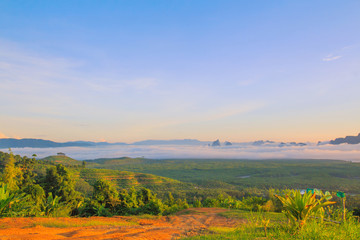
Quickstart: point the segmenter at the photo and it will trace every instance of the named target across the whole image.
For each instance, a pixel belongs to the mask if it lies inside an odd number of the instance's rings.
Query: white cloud
[[[322,59],[324,61],[333,61],[341,58],[343,56],[337,55],[338,56],[334,56],[331,54]]]
[[[352,44],[354,45],[349,45],[336,50],[332,53],[323,58],[322,60],[327,62],[330,61],[338,60],[339,59],[346,55],[347,56],[352,53],[354,53],[354,50],[358,49],[359,45],[360,44]]]

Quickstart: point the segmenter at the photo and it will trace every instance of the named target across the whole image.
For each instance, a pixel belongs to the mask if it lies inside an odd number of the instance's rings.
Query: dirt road
[[[173,216],[155,217],[144,218],[136,217],[101,217],[79,218],[6,218],[0,219],[0,240],[20,239],[24,240],[31,239],[105,239],[115,239],[176,239],[185,236],[197,235],[211,232],[210,227],[235,227],[241,224],[242,220],[228,219],[217,214],[228,210],[225,209],[207,208],[193,209],[184,210]]]

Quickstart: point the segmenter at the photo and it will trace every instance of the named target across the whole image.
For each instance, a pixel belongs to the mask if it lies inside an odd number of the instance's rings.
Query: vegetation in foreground
[[[0,152],[0,217],[39,216],[57,217],[62,216],[101,216],[149,214],[154,215],[168,215],[189,207],[217,207],[237,210],[224,213],[228,217],[243,217],[247,215],[248,222],[236,229],[216,227],[210,229],[214,234],[195,237],[190,239],[252,239],[256,238],[285,239],[360,239],[359,220],[353,215],[358,215],[359,210],[345,208],[345,193],[333,193],[310,189],[302,194],[299,190],[269,189],[266,195],[246,194],[241,199],[225,194],[220,194],[215,197],[197,198],[195,195],[190,204],[185,199],[174,197],[170,191],[165,198],[160,198],[149,189],[143,187],[137,188],[120,188],[102,177],[86,179],[86,171],[80,171],[86,169],[86,163],[69,165],[68,168],[61,164],[49,161],[39,161],[34,158],[21,157],[13,154]],[[90,169],[89,173],[101,176],[102,170]],[[67,225],[52,224],[43,223],[48,227],[67,227]],[[124,172],[131,179],[135,174],[128,172]],[[91,188],[90,194],[85,190]],[[282,211],[286,214],[277,213]]]
[[[239,226],[240,227],[234,229],[230,228],[212,228],[212,233],[204,235],[182,238],[189,240],[199,240],[236,239],[281,239],[285,240],[290,239],[302,239],[306,240],[311,239],[328,240],[332,239],[337,240],[342,240],[346,239],[353,240],[360,239],[360,225],[358,219],[350,216],[345,222],[341,223],[327,222],[312,218],[306,225],[299,229],[288,223],[288,219],[285,218],[284,214],[278,213],[271,213],[273,214],[254,212],[250,213],[237,210],[233,210],[225,213],[223,215],[234,218],[247,219],[247,223]]]
[[[0,217],[49,216],[53,217],[72,216],[101,216],[124,215],[137,215],[142,214],[165,215],[190,207],[184,199],[174,199],[170,192],[166,200],[160,199],[149,189],[143,187],[136,189],[134,188],[118,190],[112,183],[102,178],[94,179],[90,184],[84,181],[77,176],[78,171],[71,171],[61,164],[54,165],[39,161],[34,158],[20,157],[11,153],[4,153],[0,152],[1,173],[0,186]],[[88,189],[87,184],[91,189],[89,196],[86,191],[79,192],[76,188],[76,183],[84,186],[77,188],[81,190]],[[46,171],[36,171],[38,169]]]

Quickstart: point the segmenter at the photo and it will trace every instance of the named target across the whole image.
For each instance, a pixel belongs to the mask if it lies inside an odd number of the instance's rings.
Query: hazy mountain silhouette
[[[112,145],[123,145],[126,143],[112,143],[102,142],[80,141],[72,141],[60,143],[61,142],[56,142],[48,140],[38,139],[27,138],[23,139],[5,138],[4,139],[0,139],[0,148],[22,148],[26,147],[35,148],[41,148],[62,147],[89,147],[93,146]]]
[[[210,142],[205,142],[194,139],[170,140],[147,140],[136,142],[129,144],[120,142],[116,143],[101,142],[83,141],[79,141],[57,142],[49,140],[28,138],[20,139],[8,138],[0,139],[0,148],[23,148],[27,147],[34,148],[41,148],[64,147],[90,147],[97,146],[120,145],[204,145]]]
[[[344,144],[342,143],[353,144],[359,144],[360,142],[360,133],[356,136],[347,136],[344,138],[337,138],[334,140],[332,140],[328,143],[335,145]]]
[[[208,143],[209,142],[205,142],[194,139],[180,139],[176,140],[147,140],[135,142],[134,141],[133,145],[203,145]]]

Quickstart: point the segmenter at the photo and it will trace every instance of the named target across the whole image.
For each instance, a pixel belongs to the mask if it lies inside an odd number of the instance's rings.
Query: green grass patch
[[[134,222],[115,222],[96,220],[91,220],[78,223],[72,222],[67,222],[58,220],[50,219],[45,219],[47,220],[42,220],[38,222],[34,222],[31,227],[40,226],[51,228],[59,228],[80,227],[101,226],[129,226],[138,225],[138,223]]]
[[[326,222],[322,223],[319,221],[313,220],[309,222],[301,229],[292,228],[286,221],[282,221],[282,217],[271,214],[265,214],[261,213],[257,214],[241,212],[232,212],[226,216],[238,218],[248,216],[246,224],[241,225],[237,228],[232,230],[228,229],[221,232],[222,229],[210,229],[216,234],[208,234],[184,238],[182,239],[193,240],[204,240],[227,239],[231,240],[246,239],[275,239],[284,240],[301,239],[306,240],[310,239],[323,240],[355,240],[360,239],[360,223],[353,219],[341,224],[327,223]]]
[[[234,232],[237,229],[233,227],[217,227],[213,226],[215,227],[209,227],[208,231],[209,229],[210,231],[218,234],[222,234]]]
[[[271,219],[271,221],[282,222],[287,221],[287,219],[283,213],[269,212],[253,212],[241,210],[230,210],[228,211],[217,214],[220,216],[222,216],[228,218],[245,219],[249,220],[260,219]]]
[[[132,217],[135,219],[156,219],[154,220],[159,219],[163,216],[153,215],[147,214],[143,214],[141,215],[133,215]]]

